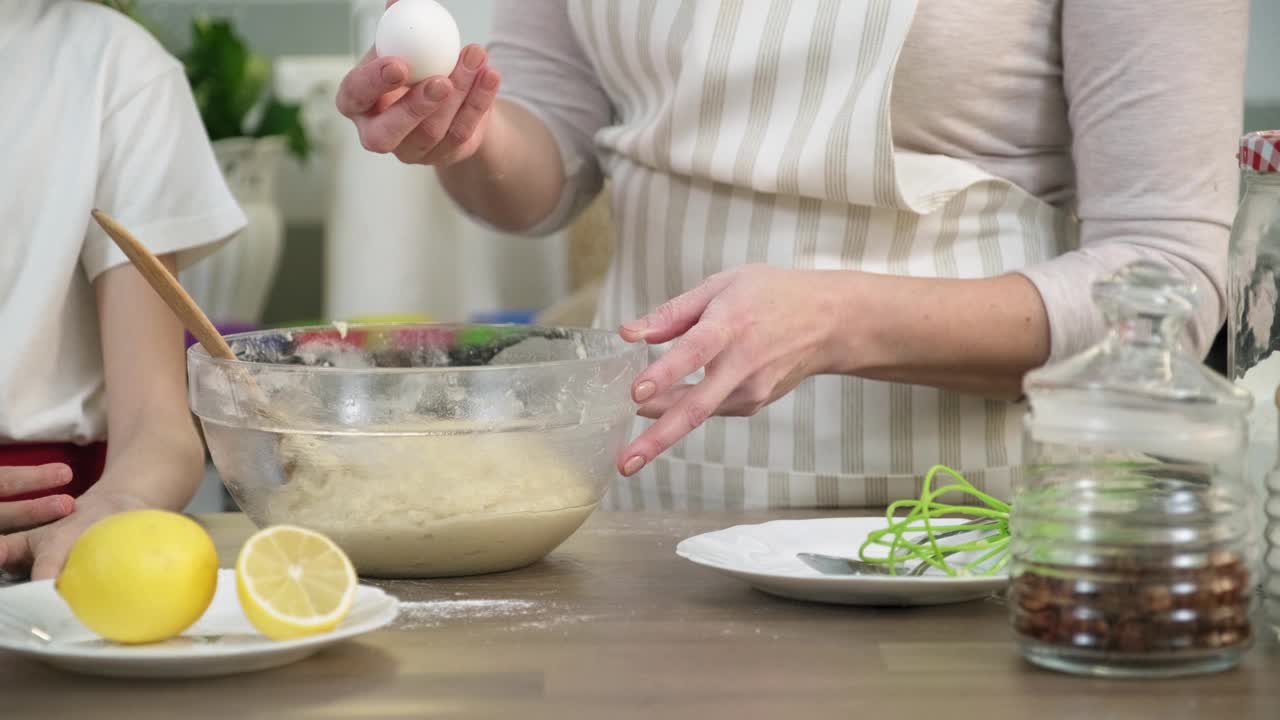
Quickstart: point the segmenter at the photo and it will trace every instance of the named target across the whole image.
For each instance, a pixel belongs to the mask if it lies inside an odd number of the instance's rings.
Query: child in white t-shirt
[[[74,538],[97,519],[121,510],[145,507],[181,509],[192,495],[202,476],[203,451],[186,404],[182,329],[160,300],[89,216],[93,207],[106,211],[131,230],[174,271],[243,227],[245,219],[222,180],[182,69],[147,32],[114,10],[79,0],[0,0],[0,148],[0,399],[0,504],[0,568],[41,578],[56,575]]]

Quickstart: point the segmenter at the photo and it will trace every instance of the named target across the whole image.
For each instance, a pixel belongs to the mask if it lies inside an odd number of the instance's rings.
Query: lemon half
[[[217,553],[212,539],[198,523],[180,514],[156,510],[137,510],[111,515],[90,526],[75,542],[54,586],[79,620],[88,628],[111,642],[134,644],[158,642],[180,634],[202,616],[211,603],[217,583]]]
[[[279,525],[260,530],[248,540],[239,554],[236,565],[237,589],[242,608],[249,620],[263,635],[276,640],[287,640],[328,631],[336,627],[351,609],[358,584],[357,575],[346,554],[334,543],[322,534],[295,526]]]

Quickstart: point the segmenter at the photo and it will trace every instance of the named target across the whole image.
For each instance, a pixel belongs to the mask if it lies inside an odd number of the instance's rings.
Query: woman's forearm
[[[755,414],[813,375],[843,374],[900,383],[927,385],[1000,399],[1017,399],[1025,372],[1043,363],[1049,354],[1049,324],[1037,290],[1027,279],[1013,275],[977,280],[932,279],[882,275],[846,270],[794,270],[765,265],[745,265],[717,274],[641,318],[625,323],[621,329],[623,339],[655,345],[674,341],[669,349],[639,374],[631,386],[632,398],[640,404],[639,415],[656,420],[617,455],[617,469],[630,477],[712,415],[741,416]],[[692,385],[684,381],[701,369],[706,374]]]
[[[470,213],[503,230],[517,232],[529,229],[551,214],[559,203],[565,175],[557,144],[550,132],[538,118],[515,103],[497,100],[483,142],[470,158],[437,170],[442,184],[456,202]]]
[[[858,273],[835,283],[840,317],[832,354],[836,372],[892,382],[926,385],[996,398],[1015,399],[1021,395],[1022,375],[1046,362],[1050,349],[1049,323],[1040,295],[1030,281],[1017,273],[983,279],[934,279]]]

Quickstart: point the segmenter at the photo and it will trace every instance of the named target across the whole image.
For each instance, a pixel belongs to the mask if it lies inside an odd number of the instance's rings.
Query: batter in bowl
[[[572,534],[594,510],[601,490],[577,457],[560,444],[549,442],[547,433],[546,432],[382,435],[281,434],[279,448],[288,480],[267,498],[264,522],[298,524],[327,534],[345,550],[361,574],[382,577],[430,577],[478,574],[515,569],[539,560]]]

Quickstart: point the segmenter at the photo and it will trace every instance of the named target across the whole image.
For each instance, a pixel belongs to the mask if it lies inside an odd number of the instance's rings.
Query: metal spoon
[[[814,553],[797,553],[796,557],[810,567],[823,574],[832,575],[872,575],[887,576],[895,574],[888,565],[857,560],[850,558]],[[898,565],[892,568],[897,576],[916,577],[924,574],[931,567],[928,563],[922,562],[909,569],[906,565]]]

